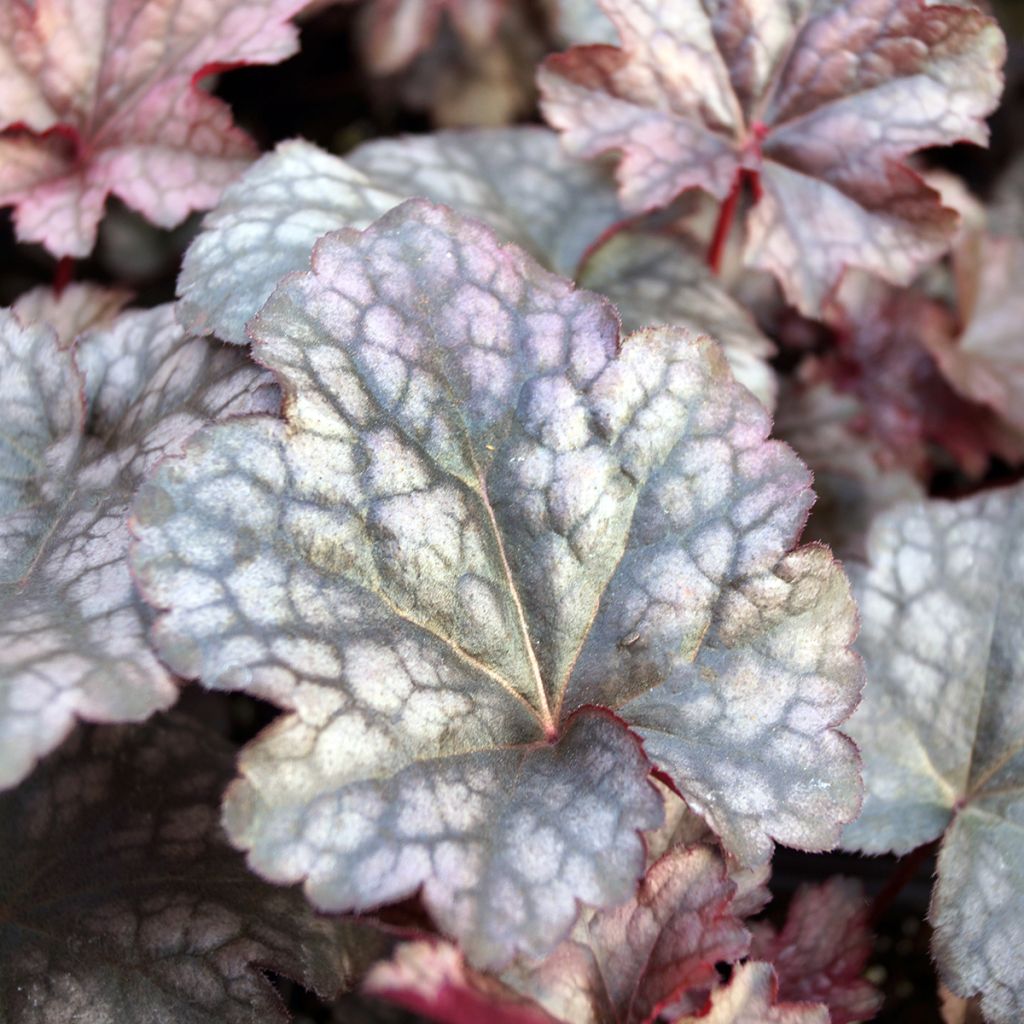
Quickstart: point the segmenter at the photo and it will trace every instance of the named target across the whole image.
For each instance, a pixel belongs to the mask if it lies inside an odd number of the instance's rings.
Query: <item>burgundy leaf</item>
[[[762,962],[752,961],[736,969],[729,984],[718,989],[712,994],[709,1006],[700,1014],[679,1019],[675,1024],[829,1024],[829,1011],[824,1005],[809,1003],[778,1003],[778,983],[770,965]]]
[[[934,4],[924,0],[723,0],[712,5],[694,0],[600,0],[622,39],[622,46],[585,46],[549,58],[539,74],[545,114],[574,152],[590,156],[621,150],[619,177],[624,203],[638,212],[663,207],[686,189],[702,188],[733,207],[745,176],[753,179],[757,202],[748,220],[747,262],[776,274],[794,306],[813,316],[847,265],[865,268],[895,283],[907,283],[919,267],[943,252],[957,218],[902,160],[917,149],[964,140],[982,144],[988,139],[983,120],[999,99],[1005,43],[995,22],[967,4]]]
[[[784,928],[778,934],[769,923],[755,924],[752,957],[773,963],[779,979],[779,994],[783,1000],[821,1002],[829,1006],[832,1024],[842,1024],[871,1019],[880,1007],[880,994],[862,975],[872,950],[872,939],[868,925],[868,909],[860,884],[850,879],[834,878],[819,885],[802,886],[792,898]]]

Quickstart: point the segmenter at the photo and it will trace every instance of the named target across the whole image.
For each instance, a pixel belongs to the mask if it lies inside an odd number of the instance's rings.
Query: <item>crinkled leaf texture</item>
[[[846,266],[857,266],[902,285],[946,248],[957,218],[902,160],[915,149],[959,141],[986,142],[984,118],[998,103],[1006,44],[996,23],[968,4],[940,4],[919,0],[725,0],[710,5],[696,0],[600,0],[622,38],[622,47],[583,46],[549,58],[539,73],[544,112],[574,153],[591,156],[614,150],[624,154],[618,172],[624,204],[638,212],[665,206],[684,190],[700,187],[723,201],[739,184],[741,168],[757,174],[760,195],[748,219],[747,262],[776,274],[792,304],[814,316]]]
[[[689,849],[675,848],[654,864],[644,878],[636,895],[620,907],[591,914],[579,922],[570,937],[542,962],[515,964],[500,981],[469,969],[453,946],[419,941],[398,949],[393,960],[375,967],[367,977],[365,990],[447,1024],[506,1017],[510,1022],[564,1022],[574,1024],[650,1024],[664,1008],[697,990],[696,1006],[702,1005],[717,979],[717,962],[735,962],[746,954],[751,938],[731,907],[737,886],[728,879],[722,859],[711,846],[699,845]]]
[[[44,324],[24,327],[10,311],[0,312],[0,399],[5,413],[0,450],[0,789],[17,783],[40,757],[59,744],[77,717],[99,722],[137,721],[174,702],[178,691],[174,678],[152,652],[146,634],[150,615],[135,594],[127,564],[129,504],[145,473],[161,457],[176,450],[190,433],[209,420],[232,414],[275,410],[279,394],[268,374],[245,360],[240,351],[182,335],[170,306],[122,315],[111,327],[84,334],[73,351],[61,347],[54,332]]]
[[[869,538],[869,566],[851,570],[862,616],[861,648],[870,674],[864,702],[850,724],[862,750],[867,791],[863,815],[845,831],[844,844],[866,852],[904,852],[943,836],[930,918],[935,927],[934,950],[945,982],[963,997],[981,992],[987,1019],[1006,1024],[1024,1019],[1024,846],[1020,840],[1024,811],[1024,544],[1024,489],[1020,485],[955,502],[931,501],[900,506],[879,518]]]
[[[771,424],[761,404],[732,380],[716,345],[677,329],[650,330],[621,341],[613,306],[540,268],[525,252],[449,210],[413,199],[365,230],[335,232],[317,243],[310,272],[286,278],[251,326],[257,355],[282,381],[287,422],[257,417],[198,434],[184,459],[167,461],[136,501],[135,573],[148,600],[162,611],[152,634],[168,665],[213,687],[245,690],[290,710],[242,753],[241,777],[226,797],[226,827],[259,872],[279,881],[305,880],[310,898],[323,909],[366,908],[419,891],[442,930],[458,938],[475,966],[501,966],[518,953],[542,956],[569,932],[580,902],[601,908],[626,900],[645,867],[638,831],[658,825],[663,812],[637,739],[741,861],[760,863],[770,857],[773,839],[814,850],[829,846],[860,803],[854,747],[835,729],[859,699],[860,663],[849,650],[855,616],[845,577],[826,549],[791,549],[811,499],[807,471],[783,444],[765,441]]]
[[[871,1019],[881,1006],[881,994],[862,976],[874,944],[868,925],[868,908],[861,884],[853,879],[833,878],[821,884],[800,886],[790,903],[784,928],[778,934],[769,922],[755,923],[751,955],[753,959],[771,962],[778,976],[780,998],[786,1001],[822,1002],[829,1007],[831,1024],[850,1024]]]
[[[565,156],[555,134],[539,127],[486,131],[452,132],[367,143],[342,161],[301,140],[287,141],[257,163],[227,192],[186,254],[178,284],[179,317],[190,331],[215,334],[227,341],[246,345],[245,327],[287,272],[308,269],[312,245],[325,233],[343,227],[363,228],[405,199],[418,195],[449,205],[492,226],[501,236],[522,246],[552,270],[572,276],[587,247],[623,216],[612,181],[598,168]]]
[[[736,968],[728,985],[718,989],[712,994],[710,1007],[698,1016],[681,1018],[676,1024],[830,1024],[829,1009],[820,1004],[777,1002],[778,986],[772,967],[764,962],[751,961]]]
[[[107,195],[113,194],[157,224],[170,228],[192,211],[214,206],[222,190],[256,156],[253,142],[233,124],[229,107],[196,85],[202,74],[218,66],[279,62],[297,49],[296,33],[287,21],[304,0],[1,0],[0,19],[0,205],[14,205],[17,234],[21,240],[43,243],[55,255],[85,256],[91,251]]]
[[[242,857],[225,841],[219,822],[219,798],[234,768],[233,750],[217,736],[183,718],[170,717],[141,726],[83,727],[18,789],[0,795],[0,1018],[7,1024],[174,1022],[178,1024],[250,1024],[254,1020],[282,1022],[289,1020],[272,985],[259,972],[269,968],[329,997],[386,949],[386,942],[366,924],[317,917],[299,892],[270,886],[247,871]]]

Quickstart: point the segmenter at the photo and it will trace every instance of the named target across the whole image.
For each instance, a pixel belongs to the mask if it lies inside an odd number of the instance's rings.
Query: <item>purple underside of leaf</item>
[[[570,931],[581,903],[603,908],[626,899],[644,868],[639,831],[657,826],[662,813],[638,740],[742,862],[763,863],[776,840],[812,849],[828,847],[860,803],[856,756],[836,728],[857,703],[861,667],[849,651],[855,616],[843,573],[821,547],[793,549],[811,499],[807,472],[784,445],[765,440],[771,424],[762,406],[732,379],[716,345],[675,328],[651,329],[620,341],[617,315],[606,301],[552,274],[480,224],[423,201],[409,201],[363,231],[339,231],[318,242],[309,272],[287,277],[251,325],[256,358],[275,372],[285,395],[285,421],[256,417],[202,432],[142,488],[135,506],[134,570],[146,599],[160,611],[153,637],[169,666],[214,688],[245,690],[289,711],[245,750],[225,811],[228,831],[260,872],[279,881],[304,881],[314,903],[333,910],[378,905],[419,891],[443,931],[457,937],[475,966],[501,966],[518,953],[542,955]]]
[[[173,1021],[177,1024],[247,1024],[256,1018],[277,1024],[288,1019],[277,993],[260,969],[272,969],[330,998],[388,946],[370,925],[315,916],[299,892],[270,886],[247,871],[243,858],[226,843],[219,825],[219,797],[234,767],[233,749],[216,735],[183,718],[168,717],[137,727],[82,728],[19,788],[0,795],[0,1013],[8,1024],[60,1021]]]
[[[746,261],[776,275],[793,305],[813,316],[847,267],[861,267],[897,283],[907,283],[919,267],[943,253],[957,218],[902,160],[917,149],[960,141],[986,142],[983,120],[998,102],[1006,44],[995,22],[967,5],[933,5],[924,0],[834,0],[780,4],[773,0],[725,0],[712,15],[696,0],[667,5],[654,0],[600,0],[623,45],[579,47],[547,59],[539,74],[543,110],[571,151],[588,157],[615,150],[622,154],[618,175],[624,205],[639,212],[663,207],[688,188],[702,188],[724,201],[743,167],[758,175],[760,198],[749,217]]]
[[[61,345],[52,329],[41,324],[23,328],[13,312],[0,313],[0,334],[5,350],[0,379],[6,429],[0,444],[0,768],[0,789],[15,784],[66,735],[76,718],[100,722],[137,721],[175,702],[177,681],[155,656],[146,637],[151,615],[135,594],[126,559],[129,537],[127,517],[131,499],[145,472],[202,424],[232,412],[272,411],[279,399],[268,376],[237,353],[182,334],[168,305],[148,311],[124,314],[111,325],[82,335],[73,349]]]
[[[844,845],[870,852],[906,852],[943,835],[930,917],[935,929],[934,949],[944,981],[962,996],[981,994],[986,1019],[1002,1024],[1019,1020],[1024,1009],[1024,972],[1019,952],[1024,936],[1024,861],[1020,839],[1024,786],[1021,607],[1024,602],[1024,549],[1021,544],[1024,492],[1019,485],[953,503],[934,501],[899,506],[880,518],[868,539],[868,563],[853,574],[864,626],[859,644],[870,674],[865,699],[850,725],[863,754],[867,792],[863,815],[844,832]]]
[[[209,67],[281,61],[297,48],[296,32],[287,20],[304,4],[297,0],[70,0],[61,4],[5,3],[0,11],[0,205],[13,205],[16,229],[20,240],[40,242],[56,255],[85,256],[92,250],[106,198],[112,193],[158,225],[172,227],[193,210],[214,206],[222,190],[257,155],[252,141],[233,124],[230,109],[196,84]]]

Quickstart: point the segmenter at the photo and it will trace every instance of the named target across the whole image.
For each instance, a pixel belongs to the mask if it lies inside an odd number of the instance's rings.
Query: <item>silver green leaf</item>
[[[299,892],[268,885],[247,871],[242,857],[228,845],[219,825],[219,797],[233,770],[233,750],[217,736],[183,718],[163,718],[142,726],[83,727],[20,787],[0,795],[0,1019],[6,1024],[147,1024],[250,1024],[254,1020],[283,1023],[289,1019],[261,967],[286,975],[327,997],[333,995],[387,945],[367,924],[317,917]]]
[[[308,269],[313,243],[326,232],[345,227],[362,228],[407,198],[421,195],[480,219],[558,272],[573,274],[586,248],[623,216],[612,179],[602,168],[565,155],[556,134],[540,127],[508,129],[452,132],[367,143],[342,160],[298,139],[280,144],[226,191],[218,207],[205,218],[204,229],[187,252],[178,284],[180,321],[192,332],[211,333],[236,344],[248,343],[245,326],[288,272]]]
[[[869,852],[904,852],[943,836],[930,915],[935,931],[934,947],[944,981],[962,997],[981,992],[986,1019],[1003,1024],[1021,1020],[1024,1013],[1024,852],[1024,635],[1021,612],[1024,602],[1024,489],[1020,485],[955,502],[932,501],[901,505],[879,518],[868,537],[868,566],[852,570],[863,622],[860,646],[870,675],[864,702],[849,726],[863,752],[867,793],[863,815],[844,832],[844,845]]]
[[[174,702],[179,691],[172,675],[159,661],[147,642],[148,612],[135,595],[126,559],[128,543],[127,513],[133,493],[154,462],[175,450],[199,425],[228,414],[275,410],[279,396],[269,376],[236,351],[182,335],[170,306],[123,315],[109,328],[82,335],[74,351],[61,347],[52,329],[43,326],[23,327],[12,313],[0,317],[0,340],[5,349],[0,376],[0,395],[6,412],[0,447],[0,789],[18,783],[37,760],[60,742],[77,718],[101,722],[138,721]]]
[[[311,272],[287,277],[252,324],[256,357],[282,381],[286,419],[256,418],[204,430],[180,460],[166,461],[138,494],[133,565],[146,599],[161,611],[153,635],[168,665],[214,688],[245,690],[290,711],[247,748],[225,806],[228,831],[259,872],[282,883],[303,880],[315,905],[332,910],[366,908],[420,891],[428,909],[477,966],[501,966],[518,953],[542,956],[570,931],[580,902],[603,908],[626,900],[645,867],[638,831],[658,826],[662,812],[632,725],[654,759],[743,861],[768,859],[774,838],[809,848],[829,847],[860,804],[853,746],[834,730],[858,700],[859,663],[848,650],[855,616],[843,573],[820,547],[791,551],[811,501],[808,474],[784,445],[766,441],[771,422],[760,403],[734,382],[715,343],[668,327],[621,338],[613,306],[547,271],[482,225],[424,201],[409,201],[365,230],[328,234],[315,248]]]

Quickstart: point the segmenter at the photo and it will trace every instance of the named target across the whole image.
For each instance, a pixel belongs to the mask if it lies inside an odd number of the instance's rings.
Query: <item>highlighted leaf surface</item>
[[[140,720],[177,699],[176,681],[148,646],[148,613],[134,592],[126,560],[128,507],[144,473],[202,424],[221,415],[276,409],[278,394],[267,375],[232,349],[219,349],[204,340],[184,337],[169,306],[123,315],[112,327],[84,335],[72,354],[46,325],[23,327],[11,312],[0,313],[0,341],[5,349],[0,367],[0,393],[5,417],[0,452],[0,789],[18,782],[39,758],[59,743],[77,717],[104,722]]]
[[[1024,490],[1019,486],[953,503],[934,501],[900,506],[880,518],[869,538],[869,565],[854,576],[863,622],[860,645],[870,673],[864,701],[850,725],[864,756],[867,795],[862,816],[844,833],[846,845],[869,852],[906,852],[943,835],[930,917],[935,928],[935,953],[945,982],[963,997],[981,992],[987,1020],[1008,1024],[1024,1015],[1024,852],[1020,839],[1024,808],[1024,644],[1021,609],[1024,605]]]
[[[184,719],[170,718],[142,726],[82,729],[22,786],[0,796],[0,1017],[6,1024],[173,1021],[177,1024],[250,1024],[254,1019],[283,1024],[289,1019],[275,991],[259,969],[273,969],[328,997],[352,981],[355,972],[387,947],[370,926],[313,915],[299,892],[269,886],[246,870],[243,858],[227,844],[219,824],[219,800],[233,767],[233,750],[218,737]]]
[[[738,185],[741,167],[757,174],[761,192],[748,221],[747,261],[777,275],[792,304],[813,316],[847,265],[865,268],[895,283],[907,283],[920,266],[942,254],[957,219],[901,160],[916,149],[966,140],[983,144],[987,136],[983,121],[999,99],[1005,43],[996,23],[968,4],[934,4],[924,0],[727,0],[712,5],[695,0],[600,0],[622,39],[622,46],[583,46],[549,58],[539,74],[546,116],[563,134],[570,151],[588,156],[620,150],[619,177],[624,204],[638,212],[666,206],[683,191],[698,186],[722,200]]]
[[[196,87],[197,78],[214,66],[278,62],[296,50],[296,33],[286,20],[304,5],[300,0],[12,0],[0,2],[0,205],[14,205],[18,238],[41,243],[56,255],[86,256],[92,249],[107,196],[113,194],[157,224],[171,228],[193,210],[213,206],[225,186],[257,155],[252,141],[234,125],[228,106]]]
[[[654,759],[743,861],[765,861],[774,839],[810,848],[829,846],[860,803],[853,747],[835,729],[857,702],[860,666],[848,650],[855,620],[844,576],[823,548],[791,550],[810,502],[808,474],[786,447],[765,440],[770,424],[761,404],[733,382],[715,344],[669,328],[639,332],[622,342],[611,305],[540,268],[522,251],[443,208],[412,200],[362,232],[339,231],[318,242],[311,272],[286,278],[251,326],[257,358],[276,372],[285,392],[286,422],[258,417],[202,432],[182,460],[168,460],[139,494],[134,568],[147,599],[162,611],[153,635],[173,669],[213,687],[246,690],[291,711],[248,747],[226,806],[227,829],[260,872],[279,881],[304,880],[315,904],[330,909],[370,907],[421,890],[428,909],[480,967],[504,964],[518,952],[542,955],[567,934],[582,903],[607,907],[627,898],[645,866],[638,831],[658,825],[662,810],[631,724]]]

